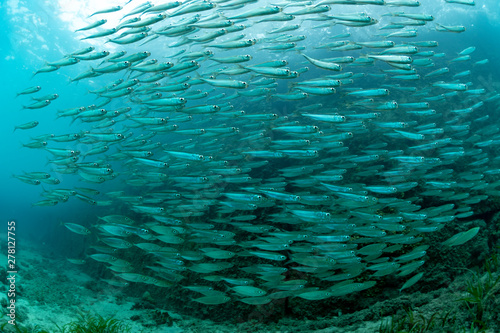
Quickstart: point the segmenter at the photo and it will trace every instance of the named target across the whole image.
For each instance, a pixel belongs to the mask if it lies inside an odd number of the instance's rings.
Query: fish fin
[[[77,117],[73,117],[73,118],[70,123],[71,126],[75,121],[76,121]]]

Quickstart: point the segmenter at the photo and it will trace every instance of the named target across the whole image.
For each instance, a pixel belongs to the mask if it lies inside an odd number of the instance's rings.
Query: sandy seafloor
[[[405,309],[411,308],[418,324],[421,315],[427,319],[438,313],[437,318],[442,318],[442,314],[449,312],[449,318],[454,318],[446,326],[448,330],[437,324],[431,329],[417,332],[497,332],[498,326],[494,326],[482,331],[471,329],[464,330],[464,324],[470,325],[471,319],[470,314],[461,299],[467,295],[466,286],[471,277],[471,271],[456,275],[445,288],[441,288],[428,292],[430,286],[420,283],[395,297],[376,296],[379,300],[368,308],[350,313],[342,313],[337,309],[331,308],[331,317],[318,317],[314,319],[295,319],[287,315],[275,321],[254,319],[259,317],[264,318],[265,307],[255,306],[255,314],[246,322],[216,322],[182,314],[168,308],[164,301],[149,294],[139,297],[130,297],[119,288],[109,286],[102,282],[98,282],[80,267],[65,260],[51,258],[51,248],[35,247],[25,244],[17,254],[20,263],[16,283],[16,319],[23,326],[28,328],[27,332],[37,332],[42,329],[49,332],[61,332],[58,328],[78,319],[78,314],[98,314],[105,318],[112,318],[120,320],[134,333],[169,333],[186,332],[215,333],[244,332],[269,332],[282,333],[303,332],[336,333],[395,332],[397,331],[381,330],[381,324],[387,324],[393,315],[397,318],[405,318]],[[485,321],[491,322],[500,305],[500,289],[498,285],[490,294],[485,307]],[[2,310],[5,314],[8,287],[4,278],[1,285],[0,299]],[[460,253],[469,252],[474,245],[468,244],[451,255],[459,260]],[[0,260],[2,264],[1,271],[5,272],[7,259],[4,254],[8,251],[1,251]],[[207,313],[219,311],[217,306],[207,306]],[[8,324],[4,329],[6,333],[17,332]],[[498,270],[492,276],[499,278]],[[0,323],[4,323],[6,318],[4,314]],[[361,298],[369,296],[358,293]],[[498,213],[493,218],[498,220]]]

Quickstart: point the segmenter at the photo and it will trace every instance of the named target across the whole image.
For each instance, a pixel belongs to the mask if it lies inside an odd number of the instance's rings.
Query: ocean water
[[[376,331],[377,321],[409,307],[432,303],[429,296],[447,288],[464,292],[464,283],[453,284],[464,269],[478,268],[498,245],[496,217],[500,163],[498,159],[499,58],[500,4],[495,0],[476,1],[475,6],[427,0],[414,7],[332,4],[328,12],[295,16],[291,21],[257,22],[280,14],[230,18],[260,7],[276,5],[291,14],[305,7],[292,1],[248,3],[241,8],[228,7],[232,2],[218,2],[214,9],[169,17],[151,26],[147,39],[165,27],[199,15],[203,20],[218,11],[245,28],[199,44],[194,39],[216,30],[204,28],[184,36],[160,37],[142,45],[145,40],[123,45],[107,41],[107,37],[80,40],[103,27],[76,33],[76,29],[106,17],[106,29],[117,26],[123,16],[142,3],[138,1],[79,1],[5,0],[0,4],[3,33],[0,37],[3,108],[0,133],[2,145],[1,186],[2,256],[12,248],[7,241],[8,221],[15,221],[15,250],[19,272],[18,297],[23,306],[20,325],[51,325],[35,317],[35,284],[52,279],[50,274],[71,273],[61,284],[81,287],[83,296],[74,301],[57,303],[53,288],[46,292],[61,311],[78,304],[87,312],[113,314],[134,308],[139,319],[121,318],[138,332],[166,332],[172,326],[180,331],[296,331],[310,331],[335,326],[334,331]],[[104,102],[93,92],[117,80],[143,79],[156,73],[127,69],[71,83],[80,73],[112,64],[83,60],[49,73],[33,74],[45,65],[90,45],[99,51],[151,52],[149,58],[178,65],[194,59],[198,69],[183,73],[167,71],[162,87],[186,77],[187,91],[162,92],[162,98],[186,97],[185,106],[159,109],[144,100],[156,93],[152,89],[140,92],[146,81],[132,86],[132,94],[113,98],[102,109],[132,108],[114,119],[116,124],[96,129],[107,118],[57,117],[64,110]],[[392,57],[410,57],[419,79],[406,81],[400,60],[374,60],[370,65],[355,65],[392,49],[364,47],[342,51],[325,45],[339,40],[348,44],[391,40],[397,48],[415,44],[419,52],[435,52],[421,56],[403,51]],[[46,137],[47,147],[79,151],[78,161],[57,166],[48,150],[22,147],[39,135],[79,133],[78,140],[58,142]],[[311,88],[306,99],[285,100],[300,91],[295,88],[327,79],[343,81],[334,94],[316,96]],[[265,74],[254,64],[283,59],[291,72],[284,76]],[[389,30],[379,29],[394,22],[416,22],[401,13],[433,15],[433,20],[421,25]],[[60,183],[31,185],[17,178],[31,172],[47,172]],[[240,63],[218,63],[209,57],[189,54],[208,50],[218,57],[250,55],[252,60]],[[139,127],[134,119],[170,117],[164,126],[177,125],[177,130],[161,132],[149,123]],[[221,44],[244,33],[244,40],[255,39],[255,45],[225,50]],[[475,319],[462,308],[441,307],[457,314],[457,327],[466,327]],[[47,107],[25,110],[35,96],[59,94]],[[61,199],[53,206],[36,206],[61,189],[80,192]],[[184,320],[150,318],[146,309],[182,314]],[[110,296],[108,313],[88,300],[101,293]],[[308,61],[303,55],[329,63],[338,62],[342,70],[327,70]],[[471,239],[461,245],[442,243],[454,235],[469,232]],[[249,83],[244,89],[218,87],[217,79]],[[224,110],[196,114],[190,107],[215,104]],[[277,114],[273,119],[259,120],[228,114],[242,109],[246,116]],[[306,36],[286,50],[269,50],[297,36]],[[121,133],[125,139],[110,142],[91,134]],[[284,32],[281,41],[270,30],[300,24],[298,29]],[[124,9],[87,18],[93,12],[119,4]],[[466,27],[462,33],[436,31],[438,25]],[[426,263],[406,275],[402,266],[425,259]],[[127,271],[111,271],[115,259],[128,261]],[[417,37],[381,36],[416,28]],[[374,24],[358,27],[361,12],[378,21]],[[230,75],[217,73],[225,68],[247,68],[248,72]],[[137,158],[169,163],[169,168],[154,168]],[[108,152],[82,157],[106,141]],[[84,226],[91,235],[72,232],[65,224]],[[13,131],[15,126],[37,120],[38,127]],[[472,47],[469,60],[453,61],[462,51]],[[31,86],[43,87],[36,94],[15,95]],[[107,233],[101,227],[112,225],[127,236]],[[203,162],[170,152],[204,155]],[[170,248],[161,250],[139,249],[137,243]],[[205,129],[204,135],[178,134],[189,129]],[[450,72],[433,77],[425,75],[446,66]],[[403,104],[429,102],[429,107],[412,109]],[[207,99],[222,94],[240,94],[234,99]],[[212,287],[205,295],[185,287]],[[377,309],[375,303],[393,301],[392,308]],[[382,103],[396,101],[398,108],[382,110]],[[341,317],[367,310],[378,315]],[[189,96],[198,89],[209,97],[194,99]],[[340,123],[316,115],[344,116]],[[356,60],[351,63],[328,59],[349,56]],[[389,95],[378,96],[370,89],[388,89]],[[86,260],[84,265],[72,265],[65,258]],[[495,331],[493,314],[483,321]],[[222,326],[208,328],[203,320],[213,320]],[[420,46],[422,41],[437,41],[437,47]],[[97,219],[114,215],[122,216],[121,221]],[[89,188],[101,192],[95,196],[77,188]],[[112,255],[99,262],[90,255]],[[186,38],[194,38],[189,44],[173,46]],[[68,313],[60,323],[77,320]],[[108,167],[105,181],[95,180]],[[436,110],[431,114],[411,113],[417,110]],[[193,119],[184,123],[178,118],[191,114]],[[143,136],[150,141],[135,145]],[[428,58],[428,67],[417,63]],[[370,329],[361,325],[374,320]],[[237,326],[252,321],[256,326]],[[154,155],[136,155],[150,150]],[[299,75],[292,71],[309,68]],[[359,250],[373,244],[373,250]],[[401,259],[411,253],[415,259]],[[351,71],[353,76],[337,77]],[[44,274],[35,278],[42,266]],[[365,96],[354,95],[365,89]],[[123,215],[135,222],[124,222]],[[467,70],[470,74],[454,78]]]

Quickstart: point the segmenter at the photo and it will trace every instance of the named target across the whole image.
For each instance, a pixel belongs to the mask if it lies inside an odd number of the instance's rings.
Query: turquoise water
[[[434,283],[425,264],[412,274],[395,277],[401,270],[373,276],[375,264],[405,265],[408,261],[396,258],[416,250],[428,252],[424,259],[436,264],[441,243],[455,234],[479,227],[479,236],[493,247],[496,241],[489,233],[493,230],[478,219],[488,220],[499,200],[496,120],[498,116],[500,4],[494,1],[477,1],[475,6],[423,0],[419,7],[357,6],[331,4],[327,15],[365,13],[379,23],[358,28],[340,23],[322,28],[321,14],[297,15],[292,21],[256,23],[262,16],[236,22],[247,26],[242,31],[232,32],[209,42],[172,46],[184,37],[160,37],[140,46],[145,40],[125,45],[108,42],[106,38],[79,40],[101,28],[75,34],[74,29],[95,21],[85,17],[91,13],[121,3],[97,4],[94,9],[76,2],[7,1],[0,5],[3,25],[1,69],[4,101],[0,133],[3,144],[1,219],[17,221],[19,246],[29,243],[46,247],[58,258],[86,259],[81,269],[97,280],[103,278],[133,285],[122,290],[124,295],[140,295],[146,291],[165,296],[171,286],[173,305],[158,304],[207,318],[203,303],[222,303],[217,320],[223,321],[236,313],[244,317],[253,310],[247,303],[292,302],[300,308],[291,317],[308,317],[316,301],[320,315],[329,315],[328,305],[344,296],[335,286],[338,282],[356,278],[346,285],[363,297],[375,283],[383,300],[401,288],[410,277],[422,272],[421,286]],[[249,73],[214,76],[218,79],[245,81],[250,87],[243,89],[219,88],[208,76],[233,64],[219,64],[208,57],[190,57],[200,68],[177,77],[171,72],[159,82],[164,86],[189,75],[187,92],[177,91],[175,96],[163,91],[162,98],[184,96],[188,103],[177,109],[160,110],[142,100],[156,91],[139,92],[146,81],[133,86],[134,93],[113,99],[102,108],[113,110],[130,105],[132,110],[116,119],[116,124],[100,130],[91,128],[103,119],[88,122],[72,117],[56,118],[60,110],[90,105],[105,100],[90,93],[118,79],[145,78],[155,73],[137,76],[138,71],[125,70],[75,82],[69,80],[92,68],[98,68],[101,60],[85,61],[47,73],[32,74],[46,64],[88,46],[114,53],[126,49],[127,55],[146,50],[159,62],[185,63],[187,53],[211,49],[217,58],[247,54],[253,58],[240,66],[250,66],[273,60],[286,60],[291,72],[307,66],[309,70],[295,78],[264,75],[255,66]],[[418,47],[418,52],[433,51],[434,55],[419,56],[410,51],[396,56],[410,56],[420,79],[403,80],[385,60],[375,60],[367,67],[341,62],[342,71],[329,71],[306,60],[303,53],[317,60],[350,56],[358,61],[373,58],[384,48],[364,48],[341,51],[320,46],[335,41],[363,42],[393,40],[396,47],[414,42],[437,41],[438,47]],[[167,121],[182,130],[204,128],[205,135],[179,135],[177,131],[153,134],[153,125],[139,126],[129,118],[186,116],[190,107],[206,104],[228,108],[214,113],[193,114],[191,122]],[[21,148],[34,137],[47,134],[62,135],[79,132],[80,140],[48,143],[47,147],[81,151],[79,161],[60,167],[46,161],[54,157],[43,149]],[[353,71],[352,83],[344,80],[333,95],[319,96],[310,92],[306,99],[285,100],[277,94],[294,94],[296,85]],[[108,244],[106,249],[90,247],[103,244],[102,238],[123,239],[97,229],[108,222],[96,218],[119,214],[135,220],[122,248]],[[399,12],[433,15],[434,20],[417,27],[418,37],[408,38],[379,36],[402,29],[378,30],[385,25],[412,19],[386,15]],[[164,146],[133,150],[155,152],[147,159],[169,163],[168,170],[151,167],[130,156],[131,144],[142,135],[151,136],[153,142]],[[83,201],[72,195],[51,207],[31,206],[44,199],[42,192],[83,187],[98,190],[100,195],[83,194]],[[264,48],[284,44],[286,40],[271,42],[269,30],[300,23],[300,28],[284,34],[307,37],[286,51],[274,52]],[[127,137],[109,144],[109,152],[81,157],[104,139],[92,140],[86,131],[99,135],[110,129]],[[95,162],[113,170],[114,179],[98,182],[84,181],[84,162]],[[29,185],[11,176],[44,171],[61,182],[57,185]],[[109,259],[102,263],[88,256],[105,253],[130,262],[133,270],[111,273]],[[213,9],[198,13],[205,18],[219,10],[230,17],[267,4],[261,1],[231,11],[222,1]],[[226,51],[216,46],[239,34],[257,41],[253,46]],[[192,300],[202,296],[181,287],[207,284],[231,300],[219,298]],[[177,255],[161,259],[132,245],[147,243],[173,248]],[[257,290],[235,291],[235,284],[210,275],[249,280],[265,294],[251,294]],[[21,109],[32,102],[30,97],[58,93],[58,97],[47,108]],[[121,17],[141,3],[133,1],[118,13],[97,15],[95,19],[109,18],[106,29],[115,26]],[[258,121],[226,115],[232,110],[244,110],[246,115],[276,114],[278,119]],[[194,13],[170,17],[152,26],[148,39],[170,23],[193,17]],[[190,99],[189,93],[198,89],[212,96],[242,94],[231,100]],[[246,267],[271,264],[288,270],[270,277]],[[286,290],[280,279],[300,281],[300,286],[282,297],[268,299],[269,294]],[[428,103],[434,114],[414,115],[403,103]],[[354,96],[354,91],[388,88],[390,94],[379,97],[366,92],[370,102]],[[261,78],[275,80],[262,95],[245,96],[245,92],[258,87]],[[378,255],[356,251],[369,244],[395,248]],[[91,230],[90,237],[72,233],[63,223],[75,223]],[[231,252],[231,258],[216,259],[206,255],[206,248]],[[322,121],[304,114],[345,116],[345,122]],[[467,31],[458,33],[436,31],[437,23],[447,26],[464,26]],[[204,162],[194,161],[164,151],[204,155]],[[449,62],[470,46],[475,48],[467,61]],[[12,132],[15,126],[36,120],[40,123],[36,128]],[[199,264],[227,263],[227,269],[202,270]],[[42,86],[41,92],[15,97],[18,92],[35,85]],[[233,168],[249,179],[236,182],[227,175]],[[177,271],[173,259],[182,261],[182,279],[166,271]],[[424,76],[446,66],[450,72],[433,78]],[[280,140],[309,140],[309,146],[285,144]],[[466,84],[467,90],[441,87],[439,81],[449,84]],[[398,109],[378,110],[382,103],[396,101]],[[178,177],[205,177],[201,185]],[[205,28],[185,37],[201,36],[214,30]],[[287,7],[279,2],[285,13],[293,13],[301,7]],[[234,199],[234,194],[254,195],[253,199]],[[180,237],[180,241],[162,241],[160,236]],[[233,127],[239,131],[217,132],[213,129]],[[428,59],[431,66],[419,66],[417,59]],[[471,74],[454,79],[453,75],[469,70]],[[302,126],[319,126],[305,134]],[[303,294],[318,289],[330,294]],[[481,260],[491,249],[486,248],[478,254]],[[396,219],[380,225],[385,215]],[[396,241],[386,236],[414,237]],[[323,236],[346,237],[337,242]],[[277,242],[288,247],[269,249]],[[394,122],[406,122],[404,128],[395,127]],[[427,214],[426,218],[416,218],[410,214]],[[351,274],[346,279],[333,277],[340,274]],[[428,132],[434,128],[443,128],[442,132]],[[343,248],[333,249],[333,244],[343,244]],[[345,258],[337,253],[350,250]],[[390,172],[404,172],[395,178]],[[167,192],[180,197],[166,198]],[[324,177],[342,174],[338,179]],[[248,229],[264,225],[263,230]],[[430,233],[422,228],[437,228]],[[290,171],[291,166],[305,169]],[[147,237],[136,230],[148,231]]]

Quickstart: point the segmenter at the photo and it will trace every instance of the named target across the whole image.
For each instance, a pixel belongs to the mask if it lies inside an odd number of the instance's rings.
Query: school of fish
[[[101,40],[119,47],[117,53],[87,47],[45,64],[35,72],[35,78],[73,66],[81,66],[81,74],[71,78],[72,84],[93,80],[106,83],[89,94],[89,105],[56,105],[58,94],[40,95],[41,86],[28,87],[17,95],[36,96],[32,104],[23,103],[25,109],[50,109],[57,118],[66,118],[87,129],[62,135],[46,134],[23,144],[26,148],[47,151],[51,170],[27,172],[15,176],[27,184],[44,184],[43,198],[33,206],[51,206],[78,199],[91,205],[108,206],[110,214],[100,217],[93,228],[68,220],[65,227],[85,237],[98,236],[86,258],[68,258],[77,265],[90,258],[110,268],[105,282],[117,287],[137,283],[189,289],[195,302],[212,305],[235,301],[257,305],[292,296],[312,301],[336,297],[371,288],[389,274],[399,276],[400,291],[409,288],[425,275],[426,235],[458,223],[468,227],[443,243],[444,247],[465,244],[480,231],[480,222],[474,218],[474,208],[486,199],[500,197],[500,159],[495,153],[500,141],[500,129],[489,115],[500,99],[500,95],[475,74],[488,66],[488,59],[476,59],[474,46],[457,44],[456,53],[442,52],[437,41],[418,38],[420,32],[463,33],[467,27],[443,25],[416,0],[278,0],[270,3],[256,0],[218,0],[210,1],[170,1],[159,5],[130,3],[93,12],[88,25],[75,32],[81,40]],[[56,174],[72,175],[88,185],[66,189]],[[473,0],[439,0],[451,9],[475,5]],[[124,13],[119,26],[107,26],[106,13]],[[27,131],[39,125],[36,120],[15,127]],[[148,51],[148,44],[164,51],[160,55]],[[320,43],[307,43],[313,36]]]

